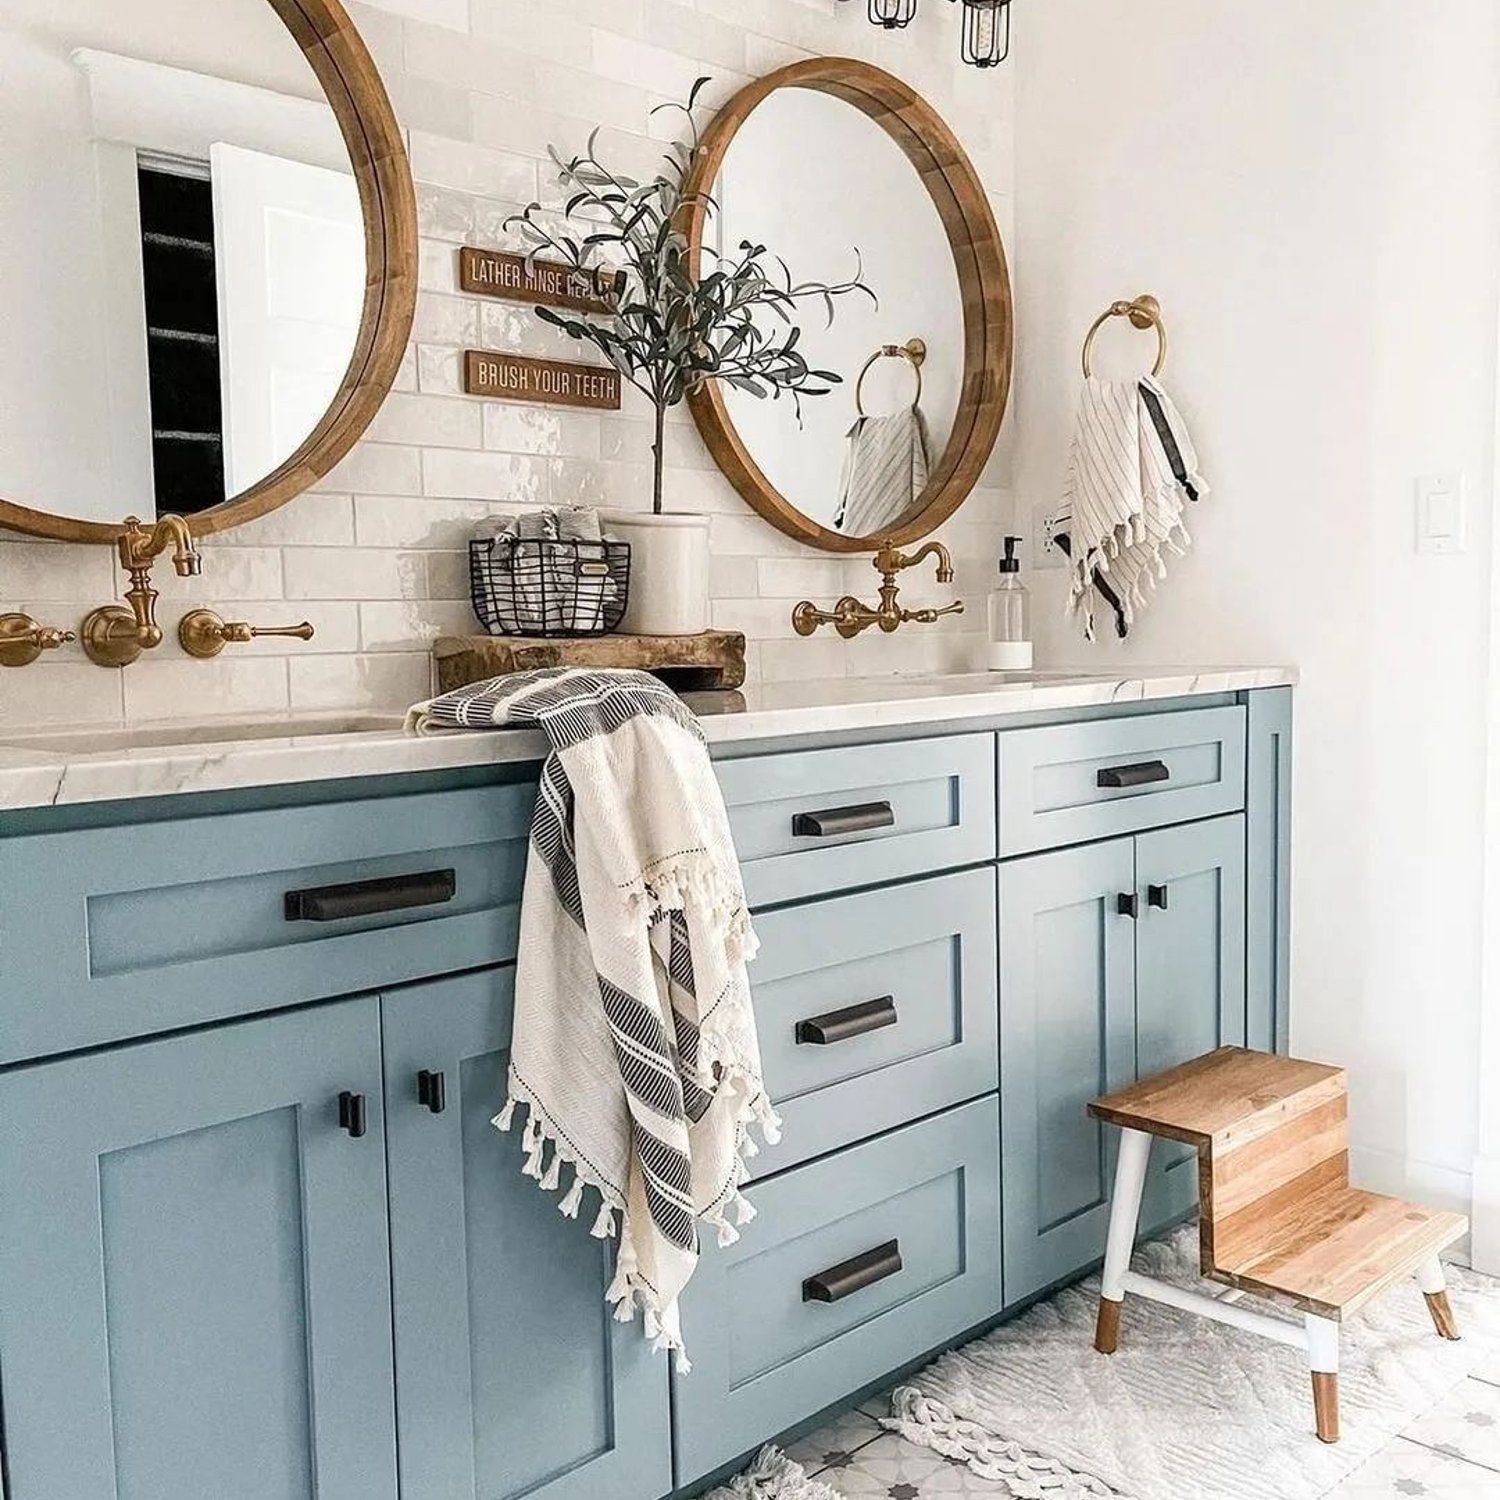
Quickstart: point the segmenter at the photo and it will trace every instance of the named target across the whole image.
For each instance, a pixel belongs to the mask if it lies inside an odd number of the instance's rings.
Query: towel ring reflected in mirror
[[[1116,300],[1092,324],[1084,342],[1082,354],[1082,367],[1085,378],[1092,378],[1092,352],[1097,336],[1106,323],[1117,317],[1127,318],[1134,328],[1143,331],[1154,327],[1157,333],[1158,353],[1152,371],[1152,376],[1159,376],[1165,368],[1168,350],[1168,336],[1158,299],[1149,294],[1143,294],[1132,300]]]
[[[856,383],[855,402],[857,415],[862,418],[867,416],[863,401],[863,394],[866,378],[870,372],[883,358],[902,358],[910,364],[915,375],[915,391],[910,409],[914,411],[919,408],[923,391],[923,377],[922,368],[927,356],[926,342],[920,338],[913,338],[903,345],[888,344],[881,347],[867,360],[861,370]]]

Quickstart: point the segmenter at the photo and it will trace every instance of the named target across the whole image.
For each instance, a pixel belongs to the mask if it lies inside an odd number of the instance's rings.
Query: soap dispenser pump
[[[1000,582],[989,596],[987,661],[990,671],[1029,671],[1033,664],[1033,648],[1030,636],[1030,613],[1028,592],[1020,580],[1020,564],[1014,551],[1023,539],[1018,536],[1007,536],[1004,543],[1005,553],[999,564]]]

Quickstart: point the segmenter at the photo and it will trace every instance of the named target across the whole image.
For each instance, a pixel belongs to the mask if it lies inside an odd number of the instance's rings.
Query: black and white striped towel
[[[1071,450],[1065,499],[1051,521],[1052,537],[1071,559],[1070,612],[1082,620],[1086,640],[1095,638],[1094,597],[1097,592],[1114,612],[1117,633],[1124,638],[1167,570],[1165,554],[1184,555],[1190,544],[1185,518],[1187,504],[1209,493],[1184,421],[1164,389],[1151,376],[1130,382],[1110,382],[1089,376],[1081,393]]]
[[[616,1275],[607,1295],[622,1322],[642,1306],[647,1335],[658,1350],[673,1349],[686,1370],[677,1300],[697,1265],[699,1219],[715,1227],[721,1245],[731,1243],[754,1212],[738,1190],[755,1147],[747,1128],[756,1121],[768,1143],[779,1139],[779,1125],[764,1088],[746,967],[756,946],[724,804],[696,718],[663,683],[643,672],[562,668],[508,675],[452,692],[412,709],[408,723],[418,734],[456,728],[537,727],[552,747],[541,772],[524,888],[507,1101],[495,1124],[509,1130],[517,1105],[526,1108],[523,1171],[547,1190],[560,1189],[565,1166],[574,1172],[559,1211],[576,1218],[588,1187],[601,1196],[594,1236],[620,1235]]]

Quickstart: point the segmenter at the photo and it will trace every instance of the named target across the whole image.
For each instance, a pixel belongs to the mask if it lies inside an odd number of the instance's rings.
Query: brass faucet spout
[[[82,638],[86,654],[98,665],[122,667],[134,662],[144,650],[154,649],[163,641],[163,633],[154,616],[158,594],[151,586],[151,564],[170,547],[175,572],[185,578],[200,575],[202,562],[188,523],[179,515],[168,513],[161,515],[148,531],[136,516],[127,517],[117,543],[119,560],[130,581],[124,596],[128,609],[114,604],[92,611],[83,623]]]

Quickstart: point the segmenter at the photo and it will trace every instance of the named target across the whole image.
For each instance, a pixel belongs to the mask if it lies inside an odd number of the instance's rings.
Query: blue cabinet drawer
[[[1228,707],[1167,713],[1002,732],[998,737],[999,851],[1002,857],[1101,839],[1148,828],[1242,810],[1245,798],[1245,710]]]
[[[993,1095],[748,1188],[759,1215],[728,1250],[707,1249],[684,1299],[684,1335],[695,1367],[688,1377],[673,1376],[678,1485],[684,1485],[1000,1311],[998,1104]]]
[[[908,742],[785,753],[716,763],[751,904],[761,906],[978,863],[994,857],[994,749],[991,735],[968,735]]]
[[[756,919],[763,948],[750,973],[766,1080],[784,1124],[782,1144],[764,1148],[751,1164],[759,1178],[998,1087],[995,871],[985,868],[770,912]]]
[[[0,993],[0,1064],[506,960],[513,956],[534,786],[515,784],[18,837],[3,843],[8,878],[0,887],[0,945],[5,983]]]

